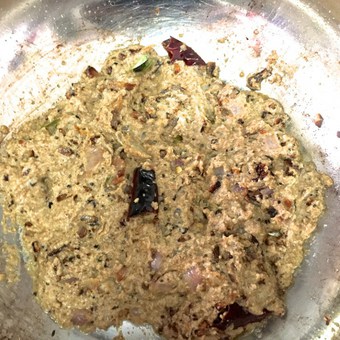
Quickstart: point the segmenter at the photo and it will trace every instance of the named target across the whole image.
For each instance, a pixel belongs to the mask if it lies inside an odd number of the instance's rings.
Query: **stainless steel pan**
[[[207,60],[217,61],[221,69],[221,75],[226,81],[245,87],[246,79],[240,75],[255,72],[266,65],[266,58],[275,50],[280,58],[275,70],[282,78],[282,84],[264,82],[262,91],[280,100],[292,118],[294,134],[302,141],[307,153],[313,156],[319,169],[330,174],[336,185],[328,191],[327,198],[328,209],[308,247],[306,259],[297,274],[295,283],[287,294],[288,312],[284,318],[275,320],[263,331],[248,338],[253,339],[260,336],[264,339],[328,339],[340,337],[340,300],[339,296],[340,280],[340,200],[339,196],[340,174],[340,46],[340,0],[239,0],[221,1],[213,0],[197,1],[181,0],[163,1],[76,0],[68,1],[54,0],[20,1],[0,0],[0,95],[1,99],[0,124],[18,124],[25,118],[43,111],[52,105],[79,76],[88,63],[98,67],[110,50],[120,45],[139,41],[143,44],[154,44],[159,47],[161,41],[171,36],[179,36]],[[62,330],[42,312],[32,297],[31,283],[22,264],[21,282],[11,287],[0,282],[0,339],[112,339],[115,330],[87,335],[74,331]],[[151,339],[150,330],[124,324],[124,334],[133,339]],[[17,242],[17,234],[3,235],[0,228],[0,248],[2,241]],[[313,123],[317,113],[323,115],[324,121],[320,128]],[[0,254],[0,272],[4,259]]]

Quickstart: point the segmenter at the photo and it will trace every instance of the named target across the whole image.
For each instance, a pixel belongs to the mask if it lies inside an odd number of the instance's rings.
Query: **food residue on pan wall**
[[[0,273],[0,281],[4,281],[10,284],[14,284],[19,281],[20,277],[20,266],[21,262],[20,251],[17,245],[9,244],[3,241],[0,245],[0,250],[1,260],[5,262],[0,264],[3,269]]]

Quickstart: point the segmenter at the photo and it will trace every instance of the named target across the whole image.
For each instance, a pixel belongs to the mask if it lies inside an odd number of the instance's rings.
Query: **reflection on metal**
[[[246,87],[246,78],[239,75],[253,73],[264,68],[273,52],[277,52],[278,60],[273,69],[273,75],[277,75],[276,82],[263,81],[261,91],[281,101],[292,120],[292,129],[316,161],[320,170],[328,172],[335,179],[336,187],[329,191],[327,199],[328,209],[312,242],[305,262],[297,274],[295,283],[288,293],[288,312],[285,318],[272,321],[261,334],[251,335],[250,339],[261,335],[263,339],[313,339],[320,335],[322,339],[330,339],[333,334],[338,334],[340,274],[339,192],[340,182],[340,139],[336,136],[340,128],[340,114],[337,100],[340,95],[340,31],[336,24],[340,22],[340,3],[335,0],[324,1],[310,0],[238,0],[172,1],[74,0],[70,1],[38,0],[20,2],[0,0],[0,70],[1,124],[20,124],[23,118],[43,112],[64,94],[71,83],[77,81],[82,71],[90,64],[98,69],[110,50],[122,45],[139,41],[143,44],[155,44],[156,50],[165,55],[160,43],[171,35],[185,41],[206,60],[216,61],[220,68],[222,78],[241,87]],[[21,337],[28,339],[46,339],[56,330],[54,339],[111,339],[114,334],[114,330],[88,335],[61,330],[43,313],[31,297],[30,279],[23,268],[22,280],[18,286],[6,287],[0,284],[0,321],[7,320],[6,328],[13,339]],[[139,328],[134,332],[131,326],[127,323],[123,328],[124,335],[130,330],[130,339],[150,339],[150,333],[144,334]],[[317,114],[321,114],[325,120],[319,129],[313,122]],[[333,320],[328,327],[325,323],[325,315],[329,315]]]

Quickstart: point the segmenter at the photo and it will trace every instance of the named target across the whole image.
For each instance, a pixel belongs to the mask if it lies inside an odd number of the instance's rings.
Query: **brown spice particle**
[[[315,125],[319,128],[321,128],[322,125],[324,120],[322,116],[320,116],[322,115],[318,113],[316,116],[315,120],[314,121]]]
[[[58,152],[65,156],[70,156],[74,154],[74,152],[71,148],[67,147],[59,147],[58,150]]]
[[[180,65],[178,63],[174,63],[174,73],[177,74],[179,73],[181,69],[180,70]]]
[[[107,67],[106,72],[109,76],[110,75],[112,74],[112,66],[108,66],[110,67]]]
[[[126,59],[126,54],[122,53],[119,53],[118,55],[118,59],[122,61]]]
[[[289,199],[285,199],[284,198],[283,203],[288,209],[292,207],[292,203]]]
[[[209,189],[210,194],[211,193],[214,193],[216,191],[221,187],[221,183],[220,181],[216,181]]]
[[[119,282],[125,279],[127,274],[127,267],[123,266],[116,272],[116,278],[118,282]]]
[[[98,71],[93,67],[92,66],[88,66],[86,70],[85,71],[86,76],[89,78],[93,78],[99,75]]]
[[[63,194],[59,194],[61,195],[57,196],[56,200],[58,201],[56,202],[60,202],[66,199],[67,197],[68,199],[68,195],[65,193]]]
[[[133,90],[135,88],[136,84],[130,83],[124,83],[124,88],[129,91]]]
[[[80,238],[84,238],[87,234],[88,230],[87,232],[87,229],[83,226],[79,228],[77,232],[77,233]]]
[[[207,72],[207,74],[211,75],[209,76],[214,76],[215,74],[216,67],[216,63],[214,62],[208,62],[206,66]]]
[[[68,100],[72,98],[70,97],[76,96],[76,94],[74,90],[75,89],[69,89],[66,93],[66,95],[65,95]]]
[[[161,149],[160,152],[160,157],[163,158],[167,155],[167,151],[163,149]]]
[[[332,319],[331,316],[327,315],[324,315],[324,320],[326,325],[328,326],[330,323]]]
[[[36,253],[39,253],[41,249],[41,247],[39,241],[34,241],[32,244],[33,251]]]

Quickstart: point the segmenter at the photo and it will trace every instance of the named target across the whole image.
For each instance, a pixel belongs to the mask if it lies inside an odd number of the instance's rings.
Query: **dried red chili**
[[[152,170],[145,170],[140,167],[135,169],[133,177],[133,182],[131,195],[131,199],[128,214],[128,218],[145,212],[157,212],[157,210],[153,207],[152,203],[158,203],[158,188],[157,188],[155,172]]]
[[[206,65],[205,61],[191,48],[184,43],[172,37],[169,38],[171,39],[168,39],[162,42],[162,45],[166,51],[167,51],[172,63],[176,61],[177,60],[183,60],[184,62],[187,66],[198,65]]]
[[[213,322],[212,326],[221,330],[225,330],[229,325],[233,324],[234,329],[245,326],[250,323],[260,322],[268,316],[269,312],[266,310],[263,311],[263,314],[255,315],[249,312],[237,303],[232,304],[225,307],[218,307],[219,313],[217,317]]]

